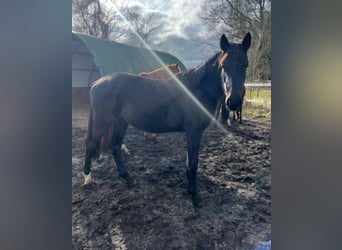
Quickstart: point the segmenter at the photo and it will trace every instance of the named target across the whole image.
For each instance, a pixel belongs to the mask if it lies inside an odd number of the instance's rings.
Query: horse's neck
[[[219,70],[218,61],[221,54],[222,53],[218,52],[212,57],[207,61],[197,68],[186,71],[177,75],[184,85],[196,96],[201,97],[204,92],[207,99],[207,104],[209,104],[215,108],[220,99],[223,94],[223,92]]]
[[[208,66],[218,67],[218,61],[220,60],[218,60],[220,57],[222,53],[220,52],[218,52],[210,58],[205,64]]]
[[[164,71],[164,68],[160,68],[158,69],[157,69],[151,72],[151,74],[156,74]]]
[[[202,80],[208,76],[212,76],[219,77],[218,70],[218,59],[221,53],[219,52],[218,52],[208,60],[204,63],[196,68],[192,69],[191,69],[180,74],[181,78],[185,79],[185,85],[187,83],[190,85],[195,85],[202,84]]]
[[[205,63],[204,64],[200,69],[204,71],[203,77],[200,82],[200,84],[205,92],[208,99],[210,103],[216,107],[216,106],[223,94],[223,92],[219,67],[219,59],[221,55],[221,52],[218,52]]]
[[[167,68],[162,67],[151,72],[151,74],[155,74],[159,75],[160,73],[160,75],[169,74],[169,72],[170,70],[173,74],[175,71],[175,70],[173,66],[172,65],[170,66],[170,65],[166,67]]]
[[[169,68],[171,72],[175,74],[176,73],[180,72],[180,69],[179,71],[177,67],[171,67]]]
[[[179,74],[179,78],[187,88],[192,89],[199,89],[201,84],[203,90],[204,85],[210,85],[215,88],[218,86],[221,86],[220,75],[218,67],[218,60],[221,53],[219,52],[218,52],[206,62],[196,68],[192,69],[189,70]]]

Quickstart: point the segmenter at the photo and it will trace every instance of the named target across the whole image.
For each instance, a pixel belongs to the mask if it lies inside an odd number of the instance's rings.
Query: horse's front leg
[[[231,125],[229,113],[230,112],[228,108],[227,108],[225,103],[223,100],[221,107],[221,120],[224,125],[232,126]]]
[[[239,122],[241,125],[242,121],[242,105],[241,108],[239,110]]]
[[[187,174],[188,180],[188,192],[192,195],[193,199],[193,203],[195,207],[200,207],[204,204],[202,204],[202,199],[198,191],[197,182],[197,175],[198,163],[199,151],[200,143],[203,132],[202,130],[201,132],[195,133],[190,132],[186,133],[187,144],[188,154],[188,170]]]
[[[226,118],[227,116],[226,120],[226,124],[224,124],[230,127],[231,125],[230,117],[230,113],[229,109],[226,109],[227,114]],[[234,111],[233,113],[233,119],[234,117]]]

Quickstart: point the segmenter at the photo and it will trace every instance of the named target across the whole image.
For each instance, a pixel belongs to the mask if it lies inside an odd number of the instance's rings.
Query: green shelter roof
[[[148,72],[153,70],[162,66],[150,50],[144,48],[136,47],[111,41],[97,38],[76,32],[72,32],[73,39],[80,39],[89,51],[95,64],[99,71],[101,76],[114,72],[127,72],[135,74],[139,74],[141,72]],[[178,63],[183,71],[187,69],[182,62],[174,56],[165,52],[153,51],[165,64],[169,64]]]

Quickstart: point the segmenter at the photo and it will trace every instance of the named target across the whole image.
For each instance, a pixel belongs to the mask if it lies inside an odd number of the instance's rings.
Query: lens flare
[[[164,63],[160,58],[150,47],[142,38],[136,31],[128,20],[123,15],[112,1],[110,1],[110,4],[112,5],[116,12],[117,12],[124,22],[144,46],[160,64],[168,73],[181,88],[191,99],[211,120],[211,121],[215,123],[217,127],[219,127],[224,133],[228,134],[228,133],[225,127],[219,122],[213,116],[197,99],[196,97],[192,95],[192,94],[182,83],[171,71],[170,69],[166,67]],[[109,2],[109,1],[105,1],[105,2]]]

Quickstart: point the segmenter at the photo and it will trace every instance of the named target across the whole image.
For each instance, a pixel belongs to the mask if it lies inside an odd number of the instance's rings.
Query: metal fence
[[[247,87],[260,87],[271,88],[271,82],[257,82],[259,83],[253,82],[246,82],[244,85]]]

